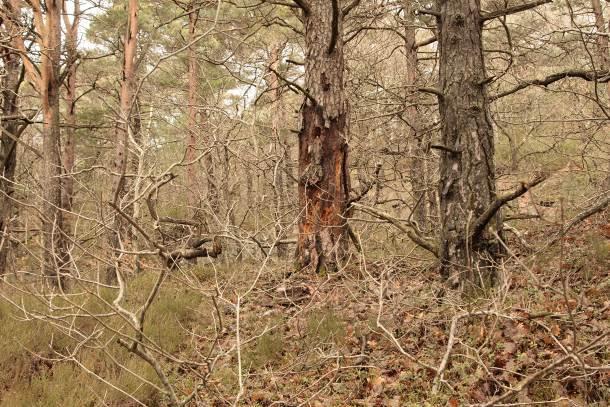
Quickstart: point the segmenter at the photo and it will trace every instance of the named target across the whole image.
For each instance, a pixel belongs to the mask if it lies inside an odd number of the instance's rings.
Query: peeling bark
[[[334,2],[323,0],[308,1],[308,10],[304,15],[306,53],[305,64],[305,87],[309,96],[301,107],[302,126],[299,135],[299,234],[296,252],[297,265],[302,268],[310,266],[318,271],[322,268],[336,269],[345,255],[347,248],[347,206],[349,199],[349,187],[347,129],[348,107],[344,92],[343,76],[344,72],[343,40],[342,36],[343,14],[332,11]]]

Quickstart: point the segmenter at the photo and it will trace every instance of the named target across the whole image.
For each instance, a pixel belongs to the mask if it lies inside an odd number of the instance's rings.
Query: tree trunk
[[[197,57],[195,46],[191,45],[188,49],[188,124],[187,122],[188,133],[186,143],[186,159],[189,164],[186,169],[188,194],[189,212],[193,213],[193,219],[200,216],[200,212],[196,209],[200,207],[200,194],[199,183],[197,175],[197,163],[193,163],[197,156],[196,146],[197,142],[197,118],[198,112],[197,103],[198,79],[199,81]],[[188,41],[192,44],[196,35],[196,28],[199,12],[194,1],[189,4],[188,14],[189,26],[188,24],[189,32]]]
[[[440,52],[439,71],[442,96],[439,96],[443,150],[441,154],[439,191],[441,208],[440,270],[443,277],[450,278],[451,283],[461,282],[471,286],[484,287],[492,284],[495,278],[495,262],[498,258],[499,248],[489,229],[499,230],[501,225],[499,213],[479,234],[473,236],[471,226],[495,199],[494,138],[485,86],[486,75],[483,55],[480,4],[478,0],[454,0],[450,1],[439,1],[438,35]]]
[[[220,194],[219,183],[217,175],[218,171],[214,161],[214,156],[218,154],[218,150],[215,139],[209,134],[205,140],[211,151],[203,158],[205,178],[206,176],[207,191],[206,200],[211,212],[215,216],[220,216]],[[199,129],[205,129],[206,127],[207,116],[205,112],[200,112],[200,120]],[[210,227],[209,222],[205,222],[208,224],[208,230]]]
[[[11,45],[10,37],[20,34],[14,28],[14,24],[6,23],[0,35],[7,39],[0,44],[0,55],[3,62],[4,74],[0,83],[2,103],[2,117],[13,117],[6,120],[0,119],[1,132],[0,139],[0,169],[2,177],[0,181],[0,277],[7,273],[7,257],[10,245],[8,225],[15,209],[11,199],[14,193],[13,181],[17,162],[16,157],[17,143],[12,137],[19,137],[19,123],[16,117],[19,113],[18,100],[18,91],[22,79],[20,58],[12,49],[17,48]],[[8,18],[14,18],[15,13],[7,9]]]
[[[75,163],[75,147],[76,113],[75,109],[76,99],[77,42],[78,40],[78,28],[80,17],[80,0],[74,0],[74,17],[71,23],[66,12],[64,15],[64,25],[66,29],[66,46],[68,66],[68,73],[66,79],[67,90],[65,99],[66,103],[66,125],[63,155],[63,164],[66,174],[63,179],[63,183],[62,208],[67,212],[71,212],[74,190],[74,179],[71,173],[73,172]]]
[[[269,57],[269,65],[271,69],[269,73],[270,80],[268,82],[269,87],[273,96],[272,102],[273,106],[272,121],[272,142],[275,146],[276,156],[278,161],[273,173],[273,185],[275,201],[275,216],[276,220],[275,231],[275,239],[282,239],[287,233],[287,228],[291,221],[287,217],[290,195],[288,181],[288,162],[290,159],[290,152],[288,143],[282,135],[282,131],[286,118],[282,101],[282,93],[278,73],[282,52],[284,48],[284,44],[279,43],[272,47]],[[276,250],[279,257],[285,257],[287,253],[287,247],[284,245],[278,245]]]
[[[62,169],[60,147],[60,82],[61,30],[60,25],[62,9],[60,0],[46,1],[46,17],[39,30],[42,36],[43,48],[41,55],[41,82],[40,86],[43,118],[44,122],[43,127],[43,207],[42,232],[44,252],[43,259],[43,275],[57,277],[52,279],[54,284],[61,286],[63,279],[61,275],[66,266],[65,240],[63,234],[63,215],[61,209],[61,181]],[[33,10],[39,17],[42,23],[42,10]]]
[[[347,208],[349,197],[349,188],[347,129],[348,106],[344,91],[343,76],[344,72],[343,33],[343,16],[337,0],[311,0],[307,11],[303,13],[305,29],[305,88],[308,94],[301,108],[302,125],[299,135],[299,234],[296,252],[296,262],[299,267],[311,266],[317,271],[326,268],[333,270],[339,266],[346,253],[347,245]]]
[[[432,207],[432,200],[428,191],[428,183],[429,175],[427,169],[427,160],[431,159],[430,154],[426,152],[426,142],[423,132],[424,119],[418,110],[416,103],[418,79],[418,60],[414,14],[416,5],[410,0],[404,0],[405,25],[404,29],[405,47],[405,81],[406,93],[404,118],[407,123],[407,141],[409,145],[409,156],[411,190],[414,200],[414,206],[411,218],[424,230],[430,230],[430,218]]]
[[[123,199],[127,194],[127,185],[126,172],[128,167],[129,153],[129,135],[132,130],[132,111],[137,43],[138,25],[138,0],[129,0],[128,7],[128,18],[127,27],[124,39],[124,49],[120,96],[119,116],[115,129],[116,145],[115,156],[112,167],[115,178],[113,184],[113,202],[120,207]],[[121,242],[128,236],[129,227],[125,221],[119,214],[115,214],[114,223],[114,230],[110,239],[111,249],[116,250],[121,247]],[[108,272],[107,281],[116,281],[116,273],[120,273],[118,261],[115,267]]]
[[[606,35],[597,35],[597,57],[599,66],[597,68],[601,70],[605,70],[610,68],[610,53],[609,40],[607,33],[610,32],[610,21],[607,27],[604,18],[600,0],[591,0],[592,7],[594,12],[596,28],[598,33],[605,33]],[[610,160],[608,166],[608,172],[605,179],[604,185],[604,189],[610,190]],[[606,82],[607,99],[610,103],[610,82]]]

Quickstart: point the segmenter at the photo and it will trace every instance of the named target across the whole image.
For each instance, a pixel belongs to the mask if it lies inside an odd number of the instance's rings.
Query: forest
[[[597,0],[30,0],[0,0],[0,407],[131,406],[313,406],[450,406],[609,406],[610,398],[610,1]]]

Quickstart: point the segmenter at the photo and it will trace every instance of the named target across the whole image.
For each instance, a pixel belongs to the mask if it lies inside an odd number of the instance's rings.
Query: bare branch
[[[534,8],[543,4],[552,3],[553,0],[537,0],[532,2],[519,5],[487,13],[481,13],[481,21],[487,21],[496,18],[509,15],[514,14]]]
[[[415,44],[415,48],[418,48],[423,47],[427,45],[429,45],[437,41],[437,37],[436,36],[432,36]]]
[[[610,71],[606,70],[595,71],[575,70],[567,70],[559,73],[552,74],[542,79],[527,80],[520,83],[514,87],[498,94],[489,96],[489,99],[493,101],[517,92],[530,86],[547,86],[557,81],[567,78],[579,78],[588,81],[595,81],[599,83],[605,83],[610,81]]]
[[[304,0],[293,0],[294,3],[300,8],[301,8],[306,15],[310,14],[310,9],[311,11],[309,4]]]
[[[418,234],[415,228],[406,226],[398,219],[384,212],[371,207],[356,203],[352,203],[351,206],[362,211],[388,222],[404,233],[415,243],[438,257],[439,250],[436,244],[427,240]]]
[[[528,190],[544,181],[549,177],[546,173],[542,175],[538,176],[528,183],[522,183],[519,188],[512,192],[496,198],[485,211],[474,222],[470,229],[472,231],[471,238],[473,241],[477,239],[493,217],[502,206],[526,193]]]
[[[349,5],[344,8],[342,12],[343,16],[343,17],[347,16],[350,12],[360,4],[361,0],[353,0]]]
[[[441,90],[437,88],[429,87],[420,87],[422,88],[418,88],[417,90],[424,93],[429,93],[435,95],[440,99],[444,98],[444,96]]]
[[[329,55],[332,54],[335,49],[338,38],[340,34],[339,31],[339,14],[340,10],[338,0],[331,0],[332,4],[332,8],[331,31],[331,36],[327,52]]]

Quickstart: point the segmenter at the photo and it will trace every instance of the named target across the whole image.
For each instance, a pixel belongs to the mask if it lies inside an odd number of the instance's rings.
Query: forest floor
[[[243,347],[241,354],[243,405],[326,406],[457,406],[474,404],[511,405],[606,406],[610,397],[610,351],[607,337],[610,327],[610,225],[606,214],[601,214],[578,225],[564,239],[535,256],[536,242],[546,242],[559,228],[551,225],[523,235],[520,241],[511,241],[512,250],[502,268],[502,284],[484,299],[468,300],[444,290],[429,262],[417,265],[403,255],[376,261],[356,261],[340,273],[324,276],[306,274],[287,277],[278,268],[275,275],[267,274],[241,305],[240,337],[252,339]],[[236,371],[239,361],[234,352],[209,379],[209,401],[216,406],[231,405],[240,388]],[[220,341],[220,347],[228,348],[235,344],[234,325]],[[249,285],[257,270],[243,270],[244,282]],[[234,324],[234,310],[227,308],[227,320]],[[571,358],[573,348],[578,350],[579,358]],[[594,370],[594,366],[606,366],[603,371]]]
[[[610,228],[607,211],[586,219],[550,248],[544,244],[561,229],[558,225],[519,220],[520,237],[509,234],[511,250],[501,269],[501,285],[478,299],[468,299],[444,289],[436,273],[434,262],[408,254],[371,258],[355,257],[345,269],[333,274],[290,273],[290,263],[272,259],[263,266],[261,262],[209,263],[186,267],[183,272],[169,276],[151,310],[145,333],[171,354],[185,360],[208,360],[209,365],[187,366],[165,361],[168,374],[182,398],[190,393],[200,377],[207,379],[190,405],[230,406],[236,404],[249,406],[415,406],[518,405],[607,406],[610,399],[610,349],[607,342],[610,329]],[[81,351],[77,359],[64,356],[76,348],[58,334],[49,322],[30,318],[26,323],[14,307],[24,303],[25,290],[18,292],[6,285],[0,288],[1,297],[15,301],[11,306],[0,303],[0,322],[4,328],[0,341],[0,406],[137,405],[121,392],[108,392],[108,386],[82,370],[84,365],[151,407],[165,404],[153,387],[134,379],[116,366],[146,372],[140,360],[120,349],[107,322],[104,346]],[[126,304],[141,304],[155,279],[147,275],[134,278]],[[99,300],[78,305],[90,314],[102,315],[107,307]],[[100,327],[100,316],[97,321],[72,322],[83,332],[93,332]],[[150,383],[158,383],[153,372],[141,373]],[[99,298],[110,298],[111,290],[101,291]],[[216,293],[216,305],[206,293]],[[115,330],[123,329],[124,323],[117,321]]]

